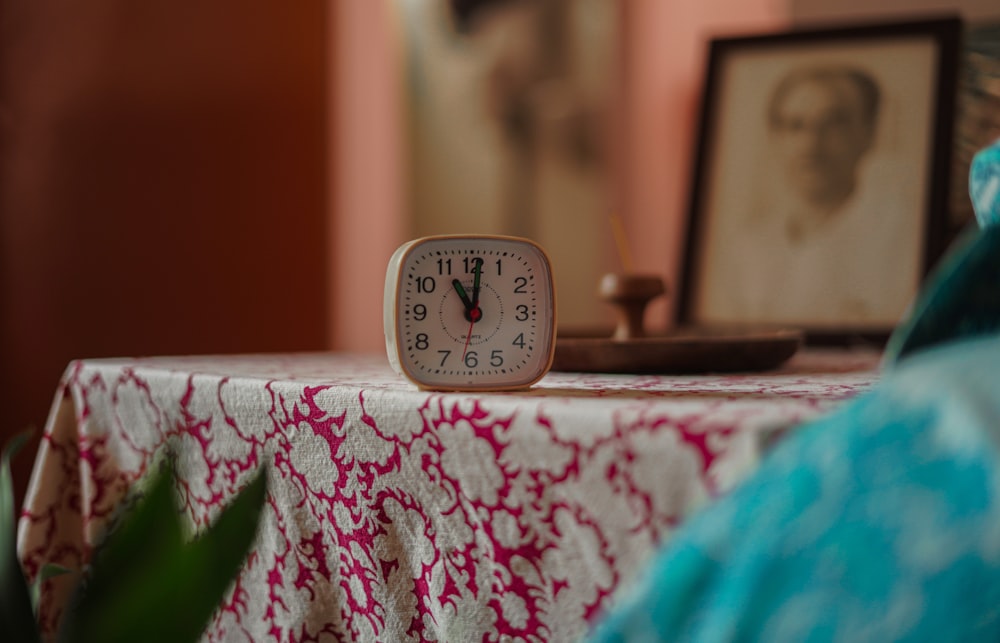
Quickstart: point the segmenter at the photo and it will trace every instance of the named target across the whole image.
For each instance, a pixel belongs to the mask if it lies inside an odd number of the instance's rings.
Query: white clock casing
[[[532,241],[516,237],[489,235],[445,235],[417,239],[403,244],[391,257],[387,270],[384,295],[384,327],[388,359],[396,371],[422,389],[488,391],[527,388],[544,376],[551,366],[554,353],[556,321],[555,294],[550,261],[542,248]]]

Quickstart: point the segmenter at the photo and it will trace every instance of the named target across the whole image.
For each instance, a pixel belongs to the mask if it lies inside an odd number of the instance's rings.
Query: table
[[[19,555],[30,576],[46,561],[80,568],[116,506],[168,443],[177,451],[183,513],[194,527],[206,524],[262,463],[270,463],[269,495],[258,538],[238,581],[239,591],[227,597],[206,633],[206,640],[527,641],[578,639],[691,511],[734,486],[753,470],[768,437],[869,388],[878,378],[879,355],[875,352],[806,350],[778,370],[757,374],[651,376],[551,373],[530,391],[471,395],[420,392],[394,375],[383,356],[337,353],[83,360],[70,363],[57,393],[37,457],[19,527]],[[55,579],[47,581],[39,618],[48,632],[58,624],[67,588]]]

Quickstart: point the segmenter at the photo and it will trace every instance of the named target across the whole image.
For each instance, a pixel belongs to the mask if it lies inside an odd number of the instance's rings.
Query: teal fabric
[[[841,407],[839,411],[797,431],[780,444],[746,483],[687,522],[618,606],[592,633],[592,641],[765,641],[770,642],[1000,641],[1000,224],[1000,141],[976,155],[970,176],[970,190],[980,230],[970,230],[935,269],[914,306],[910,318],[896,329],[887,347],[882,381],[873,391]]]
[[[923,349],[960,338],[1000,333],[1000,226],[992,226],[981,231],[973,229],[963,235],[935,269],[914,306],[911,316],[894,331],[887,345],[884,359],[887,366],[891,366],[908,355]]]
[[[995,225],[1000,224],[1000,138],[990,146],[976,153],[972,161],[970,169],[969,186],[969,192],[979,226],[984,229]]]
[[[993,336],[966,340],[924,351],[902,362],[875,390],[798,432],[775,449],[752,479],[687,522],[620,606],[593,632],[592,641],[851,641],[1000,641],[1000,338]]]

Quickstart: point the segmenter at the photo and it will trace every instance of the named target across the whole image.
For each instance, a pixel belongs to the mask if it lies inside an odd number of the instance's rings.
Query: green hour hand
[[[458,279],[453,279],[452,284],[459,296],[464,306],[467,311],[472,310],[475,306],[473,302],[469,297],[464,288]]]

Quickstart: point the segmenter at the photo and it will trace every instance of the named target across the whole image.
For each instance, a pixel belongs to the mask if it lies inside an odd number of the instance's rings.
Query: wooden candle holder
[[[621,341],[645,337],[644,318],[646,307],[654,299],[666,293],[666,289],[663,281],[659,276],[643,274],[628,274],[608,273],[602,279],[599,286],[599,294],[606,301],[615,307],[618,321],[611,339]]]

